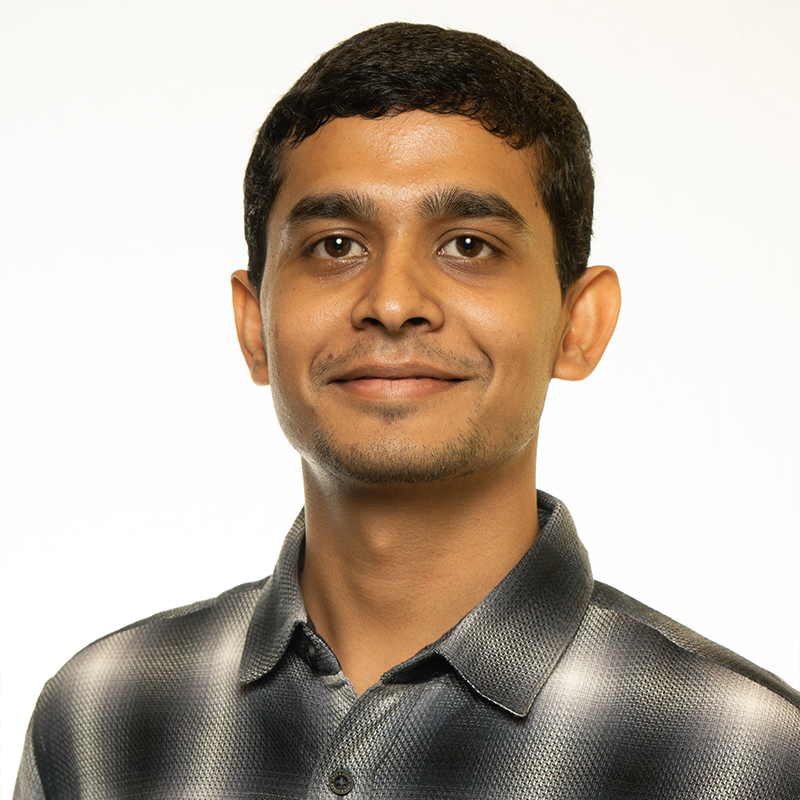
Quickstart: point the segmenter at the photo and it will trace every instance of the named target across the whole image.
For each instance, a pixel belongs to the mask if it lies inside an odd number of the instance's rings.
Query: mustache
[[[346,351],[337,355],[325,354],[319,355],[312,364],[310,374],[313,384],[319,385],[329,382],[332,376],[340,375],[365,363],[374,362],[386,363],[421,362],[450,373],[488,379],[492,371],[492,366],[488,356],[476,357],[456,351],[446,349],[437,344],[419,337],[405,339],[401,342],[361,339]]]

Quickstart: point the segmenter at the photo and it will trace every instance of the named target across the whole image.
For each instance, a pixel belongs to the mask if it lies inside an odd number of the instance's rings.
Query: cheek
[[[455,309],[465,328],[478,345],[493,358],[511,364],[521,361],[529,363],[533,360],[539,361],[543,353],[551,351],[555,324],[554,316],[532,302],[526,302],[525,288],[521,288],[510,296],[506,293],[492,297],[484,294],[476,298],[471,297],[458,303]]]
[[[514,296],[505,296],[503,302],[477,304],[470,310],[468,327],[475,342],[489,358],[501,393],[505,398],[503,402],[540,405],[547,390],[552,373],[559,336],[559,302],[537,303],[535,297],[528,297],[521,288]]]
[[[315,362],[322,358],[329,359],[342,349],[336,345],[349,324],[349,313],[345,305],[331,297],[320,297],[314,285],[284,289],[276,288],[265,305],[264,313],[265,329],[271,376],[276,369],[276,379],[297,384],[308,378]]]
[[[262,303],[262,314],[264,335],[270,373],[270,381],[274,395],[282,395],[282,388],[291,374],[290,366],[298,360],[294,349],[301,338],[292,334],[295,327],[292,321],[294,317],[291,294],[272,286]]]

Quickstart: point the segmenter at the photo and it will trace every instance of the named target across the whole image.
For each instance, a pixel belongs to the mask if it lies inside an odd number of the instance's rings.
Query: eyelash
[[[457,248],[460,241],[465,242],[469,241],[479,246],[479,251],[488,250],[486,254],[471,257],[461,253],[449,257],[470,261],[483,260],[495,256],[499,254],[499,250],[484,239],[480,237],[469,234],[463,234],[452,238],[439,248],[438,254],[445,255],[444,250],[450,245],[455,243]]]
[[[313,243],[308,250],[308,254],[324,260],[336,261],[361,257],[362,254],[356,255],[351,255],[350,251],[354,245],[366,253],[366,249],[351,237],[340,235],[329,235]],[[315,252],[321,247],[325,247],[329,243],[338,242],[336,241],[348,244],[347,252],[342,255],[335,255],[330,253],[326,256]]]
[[[483,260],[499,254],[499,250],[484,239],[480,237],[468,234],[462,234],[446,241],[442,246],[437,249],[437,255],[468,261],[474,261]],[[366,248],[361,245],[352,237],[340,235],[329,235],[313,243],[308,249],[308,254],[324,260],[339,261],[362,257],[366,252]],[[460,241],[469,246],[469,241],[478,246],[481,254],[485,248],[490,252],[474,257],[461,253],[448,256],[444,251],[449,246],[455,244],[457,248]],[[323,247],[327,248],[328,243],[337,243],[341,245],[347,245],[347,251],[343,254],[337,255],[328,251],[327,256],[314,252]],[[354,245],[363,252],[355,255],[351,254],[351,250]]]

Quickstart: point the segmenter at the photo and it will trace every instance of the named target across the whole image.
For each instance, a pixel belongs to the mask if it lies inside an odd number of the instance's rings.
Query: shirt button
[[[312,670],[316,671],[317,663],[315,645],[309,640],[305,640],[304,645],[304,654],[308,663]]]
[[[329,787],[334,794],[341,796],[346,795],[352,791],[354,784],[352,775],[347,771],[343,769],[339,769],[330,774],[329,781]]]

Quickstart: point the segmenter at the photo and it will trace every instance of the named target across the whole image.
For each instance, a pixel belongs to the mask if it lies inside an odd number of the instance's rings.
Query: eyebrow
[[[435,191],[424,198],[421,204],[422,215],[430,220],[450,218],[471,218],[494,217],[505,221],[518,230],[527,230],[528,226],[524,217],[517,209],[501,196],[493,193],[476,192],[458,187],[449,187],[444,189]]]
[[[432,192],[425,196],[419,204],[421,216],[429,221],[452,218],[478,218],[495,217],[508,223],[514,228],[521,231],[529,229],[522,214],[500,195],[473,191],[459,187],[446,187]],[[376,221],[379,216],[379,205],[369,196],[356,190],[308,195],[302,198],[289,210],[284,221],[284,228],[290,231],[306,222],[316,219],[350,219]]]
[[[289,230],[313,219],[361,219],[374,222],[378,216],[378,207],[374,200],[361,192],[352,191],[322,194],[309,195],[300,199],[286,215],[284,226]]]

